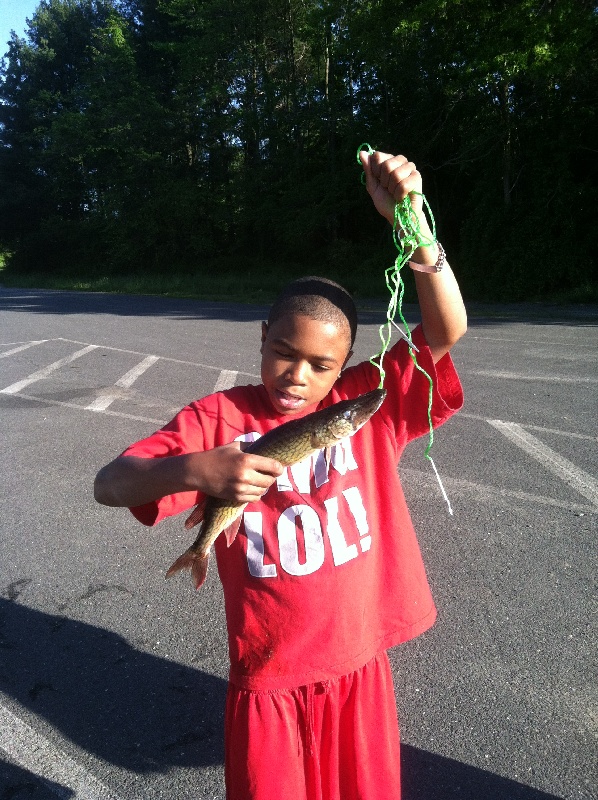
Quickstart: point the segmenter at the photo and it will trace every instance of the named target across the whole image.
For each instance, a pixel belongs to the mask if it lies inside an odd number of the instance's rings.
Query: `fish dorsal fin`
[[[231,546],[235,540],[239,529],[242,517],[242,512],[224,531],[225,536],[227,544],[227,548]]]
[[[205,497],[194,509],[190,515],[185,522],[184,526],[186,530],[193,528],[199,523],[203,521],[204,517],[207,500]]]

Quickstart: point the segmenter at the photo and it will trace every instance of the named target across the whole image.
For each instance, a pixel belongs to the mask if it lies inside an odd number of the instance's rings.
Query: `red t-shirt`
[[[416,636],[433,624],[436,614],[420,552],[397,473],[398,458],[409,441],[428,432],[428,379],[415,368],[404,341],[400,341],[387,353],[385,384],[388,394],[380,410],[357,433],[334,447],[329,468],[322,451],[286,470],[259,502],[247,505],[238,537],[229,550],[222,536],[214,543],[224,592],[231,664],[230,678],[237,686],[257,690],[289,688],[344,675],[362,666],[380,651]],[[204,398],[187,406],[164,428],[127,449],[125,455],[159,457],[206,450],[238,439],[251,440],[289,420],[275,415],[262,385],[237,387]],[[434,381],[432,420],[436,428],[462,406],[462,389],[449,354],[434,366],[420,327],[413,330],[418,362]],[[366,362],[345,370],[320,408],[378,387],[379,370]],[[192,507],[202,496],[186,491],[130,510],[147,526]]]

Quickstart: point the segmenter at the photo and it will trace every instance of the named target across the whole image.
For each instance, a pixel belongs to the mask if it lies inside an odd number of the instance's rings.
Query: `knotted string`
[[[419,364],[416,355],[417,348],[412,341],[410,328],[403,315],[402,306],[405,289],[405,285],[400,271],[410,259],[417,248],[421,246],[427,247],[437,243],[435,221],[430,207],[424,194],[413,192],[421,197],[431,222],[432,237],[425,236],[421,231],[420,222],[411,205],[410,196],[405,197],[402,201],[395,203],[392,233],[397,255],[393,264],[385,270],[385,281],[390,294],[390,298],[385,321],[378,329],[382,345],[380,351],[369,360],[380,372],[379,388],[383,388],[385,376],[383,361],[390,344],[393,326],[407,342],[410,356],[417,370],[427,378],[429,384],[427,413],[429,428],[428,441],[424,455],[431,463],[450,514],[454,512],[430,453],[434,440],[434,431],[432,419],[433,389],[433,379]],[[370,156],[375,152],[368,143],[362,143],[357,150],[357,162],[361,167],[360,152],[365,149]],[[397,312],[405,330],[403,330],[395,323]],[[360,178],[365,185],[365,171]]]

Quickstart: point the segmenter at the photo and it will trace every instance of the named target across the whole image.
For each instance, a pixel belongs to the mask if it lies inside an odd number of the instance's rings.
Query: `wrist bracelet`
[[[439,252],[437,262],[433,265],[425,265],[410,260],[408,263],[410,268],[415,271],[429,273],[437,273],[442,270],[446,262],[446,255],[444,249],[440,243],[441,242],[436,242]]]

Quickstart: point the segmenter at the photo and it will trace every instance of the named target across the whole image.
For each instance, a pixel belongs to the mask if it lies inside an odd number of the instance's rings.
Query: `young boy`
[[[214,544],[224,592],[231,664],[225,719],[226,755],[225,771],[228,800],[387,800],[400,798],[399,735],[387,648],[418,635],[433,624],[436,611],[395,467],[407,442],[428,432],[428,380],[415,368],[404,340],[393,346],[385,358],[387,398],[378,412],[353,436],[335,447],[329,464],[321,454],[285,470],[277,461],[242,452],[240,442],[251,440],[284,422],[378,387],[380,373],[368,362],[343,370],[351,355],[357,316],[350,296],[339,285],[313,277],[290,284],[280,295],[262,329],[262,386],[235,387],[191,404],[160,431],[132,446],[97,474],[95,490],[99,503],[127,507],[147,526],[194,506],[206,493],[247,504],[238,538],[228,550],[222,536]],[[412,332],[419,364],[434,378],[433,424],[443,424],[462,404],[461,386],[447,351],[465,333],[466,317],[458,286],[440,248],[434,245],[417,249],[412,257],[423,323]],[[424,234],[430,234],[421,203],[422,180],[413,163],[402,156],[361,152],[367,188],[378,211],[393,224],[394,204],[409,195]]]

